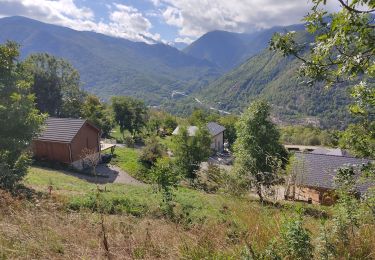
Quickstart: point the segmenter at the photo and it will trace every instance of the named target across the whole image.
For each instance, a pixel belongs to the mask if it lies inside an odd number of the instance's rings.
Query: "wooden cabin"
[[[100,140],[101,130],[86,120],[82,119],[60,118],[48,118],[45,123],[45,125],[38,137],[33,140],[32,148],[35,159],[69,164],[77,168],[82,168],[83,153],[91,150],[93,154],[95,153],[100,154]]]

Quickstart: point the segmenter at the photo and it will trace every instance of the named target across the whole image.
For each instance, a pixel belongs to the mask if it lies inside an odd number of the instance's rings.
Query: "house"
[[[292,160],[292,172],[290,177],[287,181],[286,198],[304,201],[307,201],[314,204],[319,204],[330,205],[334,203],[335,198],[333,193],[335,189],[334,178],[338,169],[348,165],[356,165],[358,169],[361,166],[370,162],[370,160],[339,155],[312,153],[295,153],[295,157]],[[362,183],[357,186],[357,190],[360,194],[364,194],[370,185],[371,184]]]
[[[310,153],[315,154],[322,154],[329,155],[344,156],[349,157],[351,156],[349,152],[345,150],[338,148],[324,148],[320,147]]]
[[[209,131],[211,135],[211,141],[212,139],[211,148],[212,149],[216,151],[221,152],[224,150],[224,135],[225,127],[218,124],[214,122],[209,122],[207,125]]]
[[[211,149],[218,152],[222,152],[224,149],[224,135],[225,127],[218,124],[214,122],[209,122],[208,124],[207,122],[207,127],[210,133],[211,137]],[[195,136],[196,132],[199,128],[196,126],[188,126],[187,129],[189,136]],[[172,135],[177,135],[179,131],[180,127],[179,126],[173,131]]]
[[[77,168],[82,168],[83,166],[82,161],[84,152],[90,151],[94,154],[100,154],[100,140],[101,130],[86,120],[82,119],[60,118],[51,118],[51,117],[46,120],[44,128],[40,134],[33,141],[32,147],[34,156],[37,159],[63,163],[65,164],[69,164]]]
[[[317,146],[294,145],[284,145],[285,148],[290,152],[309,152],[315,154],[338,155],[336,156],[351,156],[349,152],[345,150],[338,148],[332,148]]]

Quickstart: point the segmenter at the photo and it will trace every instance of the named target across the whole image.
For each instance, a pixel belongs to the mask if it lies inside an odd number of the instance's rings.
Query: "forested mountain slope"
[[[82,32],[21,17],[0,18],[0,42],[14,40],[20,43],[23,58],[32,53],[39,52],[46,52],[66,59],[78,69],[85,89],[106,99],[114,95],[127,95],[144,99],[148,105],[162,105],[170,111],[186,113],[199,103],[195,97],[208,106],[233,112],[240,112],[253,100],[260,97],[265,98],[274,105],[275,119],[285,122],[319,123],[323,126],[333,126],[342,127],[349,119],[347,112],[348,96],[346,88],[338,87],[328,90],[318,87],[308,87],[300,83],[302,79],[297,78],[299,62],[291,58],[284,58],[266,49],[273,33],[277,31],[294,30],[299,31],[303,40],[310,41],[306,33],[302,32],[303,25],[294,25],[287,27],[277,27],[249,34],[240,34],[218,31],[208,33],[186,48],[183,52],[164,44],[156,44],[152,45],[115,38],[92,32]],[[171,99],[171,94],[175,91],[184,92],[190,96],[184,99]],[[243,63],[223,76],[223,73],[243,61]]]
[[[46,52],[59,57],[65,58],[79,70],[85,89],[102,97],[107,98],[113,95],[130,95],[144,99],[150,104],[159,104],[160,100],[171,95],[172,90],[187,91],[193,91],[205,85],[212,79],[220,75],[220,70],[210,62],[195,58],[167,45],[161,44],[151,45],[139,42],[134,42],[123,39],[106,36],[98,33],[77,31],[63,27],[43,23],[23,17],[0,18],[0,41],[13,40],[21,44],[22,57],[37,52]]]
[[[223,31],[216,31],[208,32],[183,50],[186,53],[197,58],[203,58],[211,62],[227,71],[237,66],[238,66],[252,56],[259,53],[268,47],[269,42],[272,36],[276,32],[281,32],[293,30],[298,31],[304,30],[304,26],[300,24],[283,27],[273,27],[269,29],[262,30],[251,33],[235,33]]]
[[[275,117],[283,122],[306,123],[318,124],[324,127],[334,126],[340,128],[347,124],[350,119],[347,109],[349,98],[347,87],[343,86],[337,86],[330,89],[326,89],[322,86],[307,86],[298,75],[299,61],[290,57],[285,58],[266,49],[265,51],[251,58],[240,66],[228,73],[205,88],[197,95],[198,98],[214,107],[225,110],[238,113],[244,109],[253,100],[259,98],[264,98],[272,103]]]

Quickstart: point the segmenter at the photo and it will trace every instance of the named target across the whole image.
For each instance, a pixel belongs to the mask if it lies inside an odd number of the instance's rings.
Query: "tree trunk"
[[[259,197],[260,202],[263,203],[264,201],[262,193],[262,189],[260,184],[259,184],[257,185],[256,186],[256,190],[257,194]]]

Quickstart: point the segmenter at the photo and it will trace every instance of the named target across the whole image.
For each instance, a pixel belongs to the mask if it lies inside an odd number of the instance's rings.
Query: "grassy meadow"
[[[119,167],[126,172],[133,176],[136,176],[138,172],[142,169],[142,165],[139,161],[140,150],[138,149],[131,148],[125,147],[116,147],[113,159],[112,159],[111,163]]]
[[[245,245],[249,243],[256,248],[262,249],[277,235],[283,219],[296,211],[291,203],[280,207],[260,205],[257,200],[249,198],[239,198],[223,194],[209,194],[183,187],[178,188],[175,194],[175,217],[173,221],[165,218],[161,209],[161,197],[152,186],[134,186],[118,184],[108,184],[100,187],[99,196],[96,185],[59,171],[32,167],[23,183],[38,194],[33,202],[11,198],[5,194],[1,195],[0,212],[0,259],[27,258],[69,258],[82,259],[105,258],[103,246],[100,213],[103,213],[105,230],[111,255],[116,259],[239,259],[245,250]],[[319,232],[319,218],[306,215],[306,224],[313,233]],[[50,185],[52,189],[52,194],[47,193]],[[100,206],[95,202],[97,195]]]

